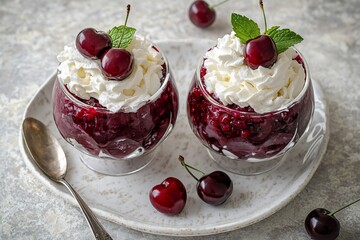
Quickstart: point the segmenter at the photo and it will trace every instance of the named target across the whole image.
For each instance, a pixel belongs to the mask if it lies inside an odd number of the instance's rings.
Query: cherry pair
[[[225,202],[230,196],[233,190],[233,182],[227,174],[221,171],[215,171],[209,174],[206,174],[199,170],[185,163],[184,157],[179,155],[179,160],[192,177],[197,181],[197,194],[203,201],[211,205],[219,205]],[[170,215],[174,215],[180,213],[186,205],[187,195],[185,187],[179,179],[173,177],[169,177],[160,184],[153,187],[149,193],[150,201],[155,208],[159,211]],[[201,173],[202,177],[199,179],[189,170],[192,169]]]
[[[101,65],[101,69],[103,73],[108,79],[113,80],[123,80],[129,76],[132,72],[134,64],[134,59],[132,54],[124,48],[114,47],[112,41],[111,37],[106,33],[102,31],[98,31],[92,28],[86,28],[81,31],[77,36],[76,41],[76,46],[79,52],[85,57],[95,60],[100,58]],[[127,14],[121,38],[120,43],[124,35],[126,25],[128,17],[130,10],[130,4],[127,7]]]

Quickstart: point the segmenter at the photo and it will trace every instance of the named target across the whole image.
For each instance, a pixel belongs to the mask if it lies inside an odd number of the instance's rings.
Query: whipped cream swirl
[[[112,112],[116,112],[123,108],[128,112],[134,112],[146,103],[149,99],[161,87],[162,67],[164,60],[161,54],[153,48],[152,44],[144,38],[139,36],[135,36],[130,44],[126,49],[132,53],[134,57],[134,67],[131,75],[121,81],[108,80],[102,73],[99,60],[93,60],[83,57],[78,51],[74,45],[70,46],[65,46],[63,51],[56,57],[60,63],[58,67],[58,73],[57,77],[66,85],[70,92],[83,99],[89,100],[92,97],[98,100],[100,104]]]
[[[244,62],[243,50],[244,46],[234,32],[218,39],[217,45],[205,54],[204,67],[208,70],[204,78],[207,91],[214,94],[225,105],[235,104],[241,107],[251,106],[257,113],[264,113],[274,111],[284,106],[296,98],[304,87],[305,81],[305,72],[303,66],[295,60],[298,54],[292,47],[278,55],[278,59],[271,68],[265,68],[261,66],[254,70],[247,66]]]

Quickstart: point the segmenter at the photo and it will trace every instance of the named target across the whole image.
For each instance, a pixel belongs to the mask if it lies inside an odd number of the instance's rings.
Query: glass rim
[[[205,98],[212,104],[225,109],[227,111],[233,112],[240,113],[244,115],[265,116],[270,114],[274,114],[282,112],[288,109],[300,101],[305,95],[308,89],[311,84],[311,80],[309,70],[308,64],[303,55],[297,48],[293,47],[292,47],[298,54],[301,58],[303,63],[305,74],[305,83],[302,89],[298,95],[292,100],[280,108],[277,109],[273,111],[261,113],[253,112],[248,112],[246,111],[233,109],[221,103],[214,99],[206,89],[205,85],[201,79],[200,75],[201,69],[203,65],[204,59],[202,56],[198,64],[195,75],[196,75],[196,81],[198,84]]]
[[[105,107],[99,107],[90,105],[83,102],[74,96],[74,94],[72,93],[66,88],[64,83],[57,77],[56,76],[56,81],[58,81],[60,86],[62,90],[69,99],[73,102],[82,107],[87,108],[92,108],[98,111],[102,111],[111,113],[124,112],[135,112],[142,107],[147,104],[154,101],[155,100],[162,94],[168,83],[170,79],[170,70],[169,63],[165,55],[164,55],[162,50],[151,41],[146,39],[146,41],[150,42],[152,46],[153,47],[160,53],[164,61],[165,67],[165,76],[163,81],[161,84],[160,88],[148,99],[140,104],[139,105],[136,109],[136,111],[133,111],[134,109],[130,107],[121,107],[118,111],[114,112],[111,111]]]

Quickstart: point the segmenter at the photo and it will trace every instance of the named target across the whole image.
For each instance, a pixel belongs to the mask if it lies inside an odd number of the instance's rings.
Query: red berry
[[[275,44],[273,40],[270,36],[266,35],[261,35],[253,39],[247,41],[244,48],[244,55],[245,61],[248,66],[253,69],[257,69],[260,65],[261,66],[268,68],[270,67],[276,62],[278,54],[277,53],[277,49]]]
[[[185,188],[181,181],[173,177],[169,177],[164,180],[161,184],[154,186],[151,190],[149,194],[151,204],[160,212],[171,215],[175,215],[180,213],[183,209],[186,203],[187,197],[186,189]]]
[[[118,48],[110,48],[101,58],[101,67],[103,74],[112,80],[122,80],[129,76],[132,72],[133,67],[134,63],[133,55],[128,51],[124,49]]]
[[[79,52],[84,56],[93,59],[98,59],[106,50],[111,48],[112,44],[111,38],[110,37],[107,33],[100,31],[98,31],[92,28],[88,28],[84,29],[77,35],[76,40],[76,46]]]
[[[209,7],[208,3],[202,0],[197,0],[192,3],[190,7],[188,12],[189,16],[190,19],[193,24],[198,27],[203,28],[209,27],[215,20],[216,16],[216,13],[214,9]]]
[[[305,221],[305,227],[307,232],[312,239],[317,240],[333,240],[337,238],[339,234],[340,230],[340,224],[338,220],[333,216],[329,215],[330,212],[328,210],[321,208],[317,208],[310,212],[307,217]]]
[[[212,205],[219,205],[225,202],[229,198],[232,193],[233,189],[233,185],[232,181],[229,176],[225,173],[221,171],[215,171],[211,173],[200,178],[197,184],[197,192],[200,198],[205,202]]]

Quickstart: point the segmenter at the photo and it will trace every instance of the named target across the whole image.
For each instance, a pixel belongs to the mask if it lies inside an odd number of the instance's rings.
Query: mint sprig
[[[136,29],[131,27],[128,27],[124,25],[119,25],[121,26],[112,27],[114,28],[110,29],[108,33],[112,40],[112,47],[115,48],[126,48],[131,42],[133,38],[136,31]]]
[[[119,25],[121,26],[114,27],[108,31],[108,33],[112,40],[112,47],[115,48],[124,48],[128,47],[132,40],[136,31],[136,29],[131,27],[127,27],[127,23],[130,11],[130,4],[128,4],[127,7],[127,12],[125,21],[124,25]]]
[[[231,21],[233,28],[233,30],[242,43],[244,44],[249,40],[255,38],[260,35],[260,29],[257,23],[250,19],[246,17],[239,14],[233,13],[232,13],[231,17]]]
[[[294,32],[289,29],[277,29],[279,28],[271,30],[270,32],[271,28],[265,33],[272,37],[274,41],[277,48],[277,53],[281,53],[285,51],[292,46],[296,44],[301,42],[303,39],[301,36]]]

